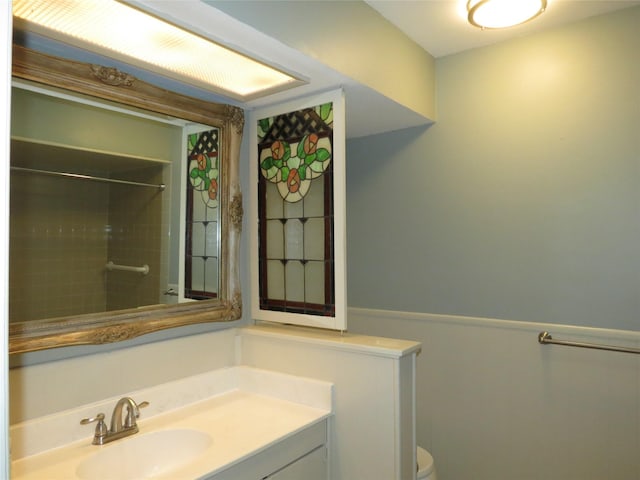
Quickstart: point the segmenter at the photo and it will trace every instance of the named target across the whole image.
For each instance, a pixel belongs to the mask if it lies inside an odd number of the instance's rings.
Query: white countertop
[[[19,444],[13,451],[12,480],[77,479],[76,471],[79,463],[100,451],[151,432],[174,429],[188,429],[206,432],[213,441],[199,456],[180,468],[153,477],[172,479],[192,479],[219,472],[290,436],[331,416],[332,384],[245,367],[232,367],[207,374],[192,377],[131,394],[136,401],[150,400],[150,406],[142,410],[139,422],[140,433],[102,446],[91,445],[93,425],[76,427],[81,417],[97,415],[97,405],[91,405],[12,427],[12,439],[16,438]],[[80,431],[84,438],[68,442],[62,437],[55,446],[45,441],[38,447],[38,440],[56,437],[57,425],[71,425],[66,434],[66,440]],[[111,398],[108,402],[112,409],[115,404]],[[108,421],[111,413],[110,409],[106,411]]]
[[[392,358],[399,358],[421,351],[422,343],[414,341],[366,335],[307,327],[288,325],[283,325],[265,322],[259,322],[254,325],[242,328],[242,336],[247,337],[256,336],[269,337],[277,340],[286,338],[309,344],[321,345],[325,348],[334,348],[343,351],[351,351],[363,354]]]

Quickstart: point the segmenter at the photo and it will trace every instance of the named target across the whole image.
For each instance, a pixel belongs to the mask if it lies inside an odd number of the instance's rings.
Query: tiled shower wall
[[[137,267],[147,264],[150,268],[147,275],[124,271],[112,271],[108,273],[106,286],[107,292],[107,310],[111,311],[159,303],[162,288],[166,283],[166,262],[168,255],[162,253],[166,248],[167,235],[163,235],[163,225],[162,204],[169,192],[147,187],[112,185],[111,190],[109,208],[110,237],[108,253],[110,262]],[[127,177],[142,182],[156,184],[162,183],[162,169],[156,168],[142,169],[133,175],[129,172]]]
[[[24,173],[13,173],[11,182],[10,247],[10,321],[21,321],[108,311],[158,303],[160,296],[160,280],[162,274],[166,275],[166,266],[161,263],[161,252],[167,245],[161,233],[162,223],[162,196],[166,193],[150,188],[113,185],[85,180],[69,179]],[[145,276],[138,273],[115,271],[106,273],[105,266],[109,260],[122,264],[136,266],[148,264],[151,272]],[[146,181],[161,183],[162,173],[156,169]]]
[[[108,186],[101,183],[23,173],[13,173],[11,178],[10,223],[10,321],[19,321],[104,311],[106,304],[104,268],[107,256],[107,233],[104,228],[108,223]]]

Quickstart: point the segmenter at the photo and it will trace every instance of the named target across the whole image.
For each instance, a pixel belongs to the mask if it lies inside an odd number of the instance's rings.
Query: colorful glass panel
[[[335,295],[333,231],[333,102],[319,105],[258,120],[258,159],[259,285],[259,301],[261,309],[326,316],[335,316]]]
[[[213,129],[187,135],[187,164],[186,229],[185,276],[184,297],[192,299],[209,299],[218,297],[219,283],[218,267],[219,249],[218,225],[219,221],[219,175],[220,171],[219,156],[219,129]]]

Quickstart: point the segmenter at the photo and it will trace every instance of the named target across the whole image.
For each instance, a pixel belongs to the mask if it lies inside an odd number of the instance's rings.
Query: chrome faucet
[[[97,422],[93,439],[92,444],[97,445],[101,445],[134,434],[138,432],[137,420],[140,414],[139,409],[148,406],[150,403],[145,401],[138,404],[130,397],[124,397],[119,400],[114,408],[110,424],[110,429],[107,429],[105,422],[105,414],[99,413],[94,417],[82,419],[80,423],[84,425],[95,422]],[[126,405],[127,414],[123,420],[123,410]]]

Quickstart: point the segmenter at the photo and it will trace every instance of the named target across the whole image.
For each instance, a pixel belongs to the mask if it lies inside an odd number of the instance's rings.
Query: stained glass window
[[[259,303],[261,309],[314,315],[335,316],[335,306],[333,183],[333,103],[330,102],[258,120],[258,161]]]
[[[185,277],[184,297],[192,299],[209,299],[218,297],[219,283],[218,265],[219,251],[218,225],[219,221],[219,186],[218,182],[220,170],[219,158],[219,129],[211,129],[189,134],[187,144],[187,165],[186,226]]]

